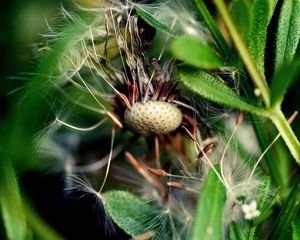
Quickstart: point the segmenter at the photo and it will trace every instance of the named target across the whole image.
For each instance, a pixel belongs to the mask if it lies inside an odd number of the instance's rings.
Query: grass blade
[[[248,38],[248,42],[250,51],[256,61],[261,72],[264,73],[264,59],[266,43],[267,31],[268,25],[271,19],[277,3],[277,0],[255,0],[252,5],[250,11],[250,28]]]
[[[268,238],[272,240],[277,240],[282,238],[289,228],[290,225],[294,220],[300,208],[300,180],[299,176],[292,190],[283,206],[275,223],[271,232],[271,236]]]
[[[192,66],[201,68],[206,69],[211,69],[220,68],[224,66],[223,62],[217,56],[210,47],[193,38],[185,36],[183,36],[174,40],[171,47],[174,54],[176,58],[181,60]]]
[[[291,63],[294,56],[299,42],[300,34],[300,27],[299,29],[300,21],[300,4],[299,0],[285,0],[281,8],[280,13],[276,38],[275,61],[275,73],[281,69],[283,65],[287,65]]]
[[[203,71],[198,71],[185,68],[186,69],[181,69],[179,73],[181,78],[181,82],[189,89],[205,99],[221,104],[223,104],[234,108],[248,111],[254,113],[260,114],[264,114],[264,110],[257,107],[253,106],[231,89],[223,82],[219,79],[213,75]]]
[[[274,78],[272,79],[271,86],[271,105],[275,107],[280,106],[284,98],[284,96],[289,87],[290,87],[300,74],[300,58],[299,58],[294,61],[288,66],[285,66],[275,72]]]
[[[229,226],[229,240],[247,240],[247,237],[245,231],[245,226],[240,223],[231,223]]]
[[[201,235],[201,240],[218,240],[222,239],[222,227],[223,211],[225,206],[226,198],[226,193],[225,188],[223,184],[219,179],[216,174],[212,169],[207,177],[202,189],[195,216],[191,239],[194,240],[198,240]]]
[[[228,45],[223,36],[220,32],[213,18],[209,12],[206,6],[202,0],[195,0],[196,6],[198,7],[199,11],[204,19],[208,27],[215,39],[217,43],[219,48],[223,54],[224,57],[229,57],[232,61],[232,54],[231,50]]]
[[[292,231],[293,229],[292,238],[294,240],[300,240],[300,221],[299,216],[297,216],[292,224]]]
[[[0,200],[1,212],[7,237],[8,239],[12,239],[21,240],[26,239],[27,235],[27,224],[26,215],[23,207],[18,184],[16,176],[11,162],[2,158],[0,170],[1,181],[0,186]]]

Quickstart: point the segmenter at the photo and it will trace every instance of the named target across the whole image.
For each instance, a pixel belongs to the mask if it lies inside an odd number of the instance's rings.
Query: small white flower
[[[257,204],[255,200],[252,201],[252,202],[248,204],[244,204],[241,206],[242,210],[245,215],[245,219],[248,219],[249,220],[259,216],[261,211],[257,210]]]

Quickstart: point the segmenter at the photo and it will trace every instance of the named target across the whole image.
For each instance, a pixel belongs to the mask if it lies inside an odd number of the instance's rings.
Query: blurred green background
[[[47,32],[46,18],[49,24],[56,20],[61,4],[67,8],[72,1],[38,0],[27,0],[21,1],[11,0],[2,2],[1,13],[1,29],[0,33],[1,55],[2,59],[1,63],[0,98],[1,103],[0,114],[0,130],[1,134],[0,141],[0,194],[7,195],[14,212],[8,213],[16,216],[23,213],[18,213],[18,197],[9,189],[14,183],[8,183],[10,176],[8,176],[3,167],[9,162],[13,164],[21,189],[22,201],[25,205],[25,210],[32,229],[33,239],[58,239],[59,236],[44,224],[42,218],[50,226],[62,235],[64,239],[81,239],[85,238],[92,239],[103,234],[104,224],[101,213],[97,213],[92,199],[77,200],[76,196],[65,201],[63,194],[64,183],[62,175],[40,169],[45,163],[38,162],[32,142],[37,133],[47,125],[47,119],[50,108],[43,95],[32,89],[27,90],[34,73],[38,64],[38,53],[37,48],[39,43],[44,42],[41,33]],[[0,239],[6,239],[2,216],[0,218]],[[18,232],[19,228],[12,230]],[[35,207],[31,209],[30,205]]]

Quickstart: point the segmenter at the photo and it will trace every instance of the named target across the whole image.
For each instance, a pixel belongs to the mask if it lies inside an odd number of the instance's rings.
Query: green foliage
[[[230,88],[221,80],[215,76],[207,72],[203,71],[196,70],[192,70],[188,68],[182,68],[180,71],[180,75],[182,83],[189,89],[204,98],[211,101],[238,109],[243,110],[250,111],[250,112],[263,114],[263,109],[253,106],[249,103],[242,97],[240,96]]]
[[[300,178],[298,177],[287,199],[284,203],[272,229],[269,239],[286,239],[284,237],[288,230],[290,225],[294,220],[300,208]]]
[[[299,29],[300,21],[300,2],[297,0],[284,0],[281,8],[280,13],[277,32],[276,37],[275,62],[275,73],[279,71],[282,67],[282,66],[291,64],[291,63],[296,52],[297,47],[299,42],[300,32],[300,27]]]
[[[200,235],[202,240],[217,240],[222,239],[223,234],[222,230],[222,226],[223,212],[225,206],[226,200],[226,194],[225,187],[216,174],[212,168],[207,177],[201,190],[201,193],[198,202],[198,206],[195,215],[194,223],[191,237],[190,239],[194,240],[198,240]]]
[[[202,43],[196,39],[190,37],[182,36],[181,36],[172,42],[172,50],[176,58],[181,60],[192,66],[193,66],[205,69],[211,69],[220,68],[224,66],[224,64],[212,49],[206,45]]]
[[[250,28],[249,32],[248,39],[249,48],[261,72],[264,73],[264,60],[266,43],[267,31],[268,25],[270,21],[276,6],[278,0],[255,0],[252,4],[250,11]]]
[[[250,11],[249,4],[247,0],[237,0],[232,2],[231,11],[231,13],[241,32],[245,39],[248,35],[250,22]]]
[[[0,176],[1,176],[0,191],[0,207],[4,224],[6,231],[7,239],[18,240],[25,240],[28,234],[27,227],[27,221],[19,190],[19,186],[17,180],[13,167],[10,161],[2,157],[1,161]]]
[[[247,240],[247,236],[245,232],[245,225],[240,223],[231,223],[229,226],[229,239],[232,240]]]
[[[223,36],[219,30],[216,23],[214,19],[208,10],[206,6],[203,1],[204,0],[195,0],[195,3],[198,8],[200,13],[205,21],[208,27],[215,39],[218,45],[218,47],[223,54],[224,58],[225,56],[228,57],[230,59],[232,59],[232,55],[231,50],[225,40]]]
[[[299,216],[297,216],[292,224],[292,231],[293,229],[292,238],[294,240],[299,240],[300,238],[300,221]]]
[[[144,233],[150,230],[149,225],[149,221],[153,218],[155,218],[155,214],[153,210],[153,206],[146,203],[136,196],[128,192],[124,191],[109,191],[104,194],[105,202],[105,208],[109,215],[117,225],[121,228],[128,234],[132,236],[136,236]]]
[[[276,72],[275,73],[271,83],[271,102],[272,106],[277,107],[275,106],[280,106],[287,91],[295,81],[300,75],[300,58],[298,58],[289,65],[282,66],[281,69]]]

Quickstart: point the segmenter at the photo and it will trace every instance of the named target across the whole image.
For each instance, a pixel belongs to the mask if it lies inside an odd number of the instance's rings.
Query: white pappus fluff
[[[205,27],[197,19],[194,11],[188,2],[178,0],[158,1],[153,4],[112,1],[108,1],[105,7],[88,9],[82,7],[81,11],[90,11],[93,18],[86,21],[62,8],[62,14],[65,19],[69,23],[67,27],[56,30],[49,28],[50,32],[44,36],[49,40],[47,46],[49,53],[57,46],[60,51],[58,43],[63,43],[64,48],[59,59],[56,64],[57,70],[49,79],[49,84],[62,95],[61,108],[68,110],[65,117],[56,114],[54,122],[44,134],[39,143],[40,150],[49,157],[62,160],[65,173],[83,172],[90,173],[100,182],[101,187],[94,187],[77,177],[66,178],[68,190],[78,190],[93,194],[100,202],[102,191],[106,182],[111,164],[116,166],[118,178],[127,183],[126,188],[132,188],[132,192],[137,192],[143,199],[156,205],[154,210],[157,214],[156,218],[150,220],[148,230],[156,229],[153,239],[185,239],[191,229],[201,187],[209,170],[214,169],[214,165],[219,164],[222,172],[218,175],[226,190],[227,199],[223,222],[224,230],[230,222],[241,219],[241,210],[246,208],[242,205],[257,198],[257,189],[261,183],[259,177],[255,175],[255,169],[248,166],[244,160],[240,158],[231,144],[234,137],[239,137],[236,133],[237,128],[242,128],[240,124],[232,127],[232,132],[226,143],[219,137],[206,140],[214,146],[211,151],[203,152],[207,145],[200,137],[200,131],[197,127],[196,137],[192,141],[187,138],[193,135],[188,129],[183,127],[187,134],[178,133],[174,136],[161,137],[162,141],[170,140],[163,146],[161,152],[158,145],[153,146],[157,158],[162,151],[161,157],[168,159],[170,165],[167,170],[159,169],[159,164],[155,165],[146,161],[150,154],[142,153],[145,148],[133,149],[146,144],[122,136],[117,140],[118,134],[122,135],[123,131],[117,131],[116,125],[122,129],[123,125],[121,120],[111,112],[112,106],[110,101],[114,94],[120,94],[116,86],[120,83],[127,87],[124,83],[128,78],[125,70],[132,63],[139,63],[140,58],[134,55],[130,32],[128,19],[134,8],[143,11],[177,33],[193,36],[207,43],[211,38]],[[60,125],[66,133],[66,141],[74,141],[74,145],[79,145],[80,141],[66,130],[85,132],[91,132],[100,127],[106,127],[111,129],[111,136],[103,132],[108,141],[107,155],[89,164],[81,166],[76,166],[75,157],[56,138],[61,134],[56,130]],[[98,119],[90,126],[76,126],[69,122],[69,115],[76,114],[76,106],[93,115],[92,119]],[[137,159],[130,159],[135,165],[135,171],[129,170],[129,166],[123,167],[124,162],[119,166],[119,162],[112,162],[123,149],[137,153]],[[93,173],[108,165],[103,177]],[[252,203],[252,217],[258,216],[257,208]],[[146,84],[139,79],[140,89],[144,91]],[[113,127],[103,123],[107,120],[113,121]],[[195,118],[197,114],[195,108],[189,107]],[[162,47],[161,56],[167,43],[163,42]],[[177,106],[186,104],[174,101]],[[119,56],[113,63],[112,58]],[[115,147],[115,141],[121,142]],[[178,122],[184,118],[180,115]],[[145,79],[151,82],[152,77]],[[253,144],[251,151],[257,146]],[[132,157],[127,154],[127,160]],[[193,146],[193,153],[189,150]],[[176,128],[181,124],[176,124]]]

